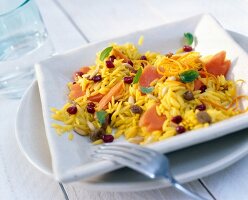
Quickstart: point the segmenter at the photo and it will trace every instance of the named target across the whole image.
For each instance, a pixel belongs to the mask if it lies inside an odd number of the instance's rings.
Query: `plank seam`
[[[57,5],[60,10],[61,8],[61,10],[71,23],[74,27],[84,39],[88,44],[90,41],[87,37],[81,30],[74,21],[66,10],[61,4],[58,0],[53,0],[56,5]]]
[[[204,182],[200,179],[198,179],[199,182],[202,186],[208,193],[213,199],[213,200],[217,200],[213,194],[208,188]]]
[[[65,200],[69,200],[68,194],[67,193],[62,183],[59,182],[59,185],[64,195]]]

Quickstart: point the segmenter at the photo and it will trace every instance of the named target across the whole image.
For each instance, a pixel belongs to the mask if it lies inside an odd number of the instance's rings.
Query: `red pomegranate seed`
[[[170,120],[173,122],[177,124],[178,124],[182,121],[182,117],[179,115],[175,116]]]
[[[102,79],[101,75],[97,75],[92,78],[92,79],[94,82],[98,82],[102,80]]]
[[[92,114],[95,113],[95,108],[92,106],[87,106],[87,112]]]
[[[88,106],[95,107],[95,103],[91,102],[90,102],[86,105]]]
[[[75,73],[76,76],[80,76],[81,77],[84,73],[80,71]]]
[[[113,142],[114,138],[112,135],[103,135],[102,138],[104,142],[105,143],[109,143]]]
[[[76,106],[72,106],[67,108],[67,112],[70,114],[76,114],[77,112],[77,107]]]
[[[128,84],[131,84],[133,81],[133,77],[124,77],[124,82]]]
[[[186,131],[186,130],[184,126],[177,126],[176,129],[177,133],[180,133],[178,134],[183,133]]]
[[[133,66],[133,62],[130,60],[129,59],[127,63],[132,66]]]
[[[189,52],[193,50],[194,49],[190,46],[188,45],[184,45],[186,46],[183,46],[183,51],[185,52]]]
[[[107,68],[114,68],[115,67],[113,63],[114,62],[112,62],[109,60],[107,60],[106,63]]]
[[[206,106],[203,104],[199,105],[197,105],[196,108],[197,109],[201,111],[202,111],[206,110]]]
[[[141,56],[140,60],[147,60],[147,58],[144,54],[143,56]]]
[[[109,57],[109,61],[114,62],[114,60],[117,58],[113,55]]]
[[[206,85],[202,85],[199,89],[200,89],[202,94],[203,93],[206,91],[207,87]]]

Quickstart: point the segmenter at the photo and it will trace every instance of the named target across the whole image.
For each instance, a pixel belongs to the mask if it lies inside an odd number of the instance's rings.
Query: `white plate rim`
[[[164,34],[164,31],[171,31],[170,27],[181,25],[186,23],[191,24],[192,20],[192,27],[181,31],[195,30],[200,30],[198,36],[196,31],[196,36],[200,38],[202,36],[203,41],[196,46],[202,50],[206,50],[209,44],[215,44],[217,40],[220,41],[222,37],[226,38],[229,42],[223,44],[221,48],[231,52],[236,52],[240,53],[233,58],[232,53],[229,58],[238,63],[248,59],[247,55],[225,31],[212,16],[204,14],[195,16],[169,24],[166,24],[153,28],[128,34],[123,37],[118,37],[107,41],[99,42],[92,44],[70,53],[56,56],[52,59],[39,63],[36,67],[37,76],[40,90],[46,130],[49,144],[51,148],[51,152],[53,159],[53,167],[56,179],[64,182],[68,182],[90,177],[92,175],[99,174],[99,175],[120,167],[108,161],[94,161],[85,163],[82,166],[80,159],[72,159],[72,164],[67,163],[66,160],[72,158],[76,148],[79,148],[79,144],[73,146],[68,143],[60,142],[68,139],[64,137],[60,140],[55,139],[54,129],[51,128],[50,123],[56,123],[50,116],[50,107],[56,107],[61,106],[64,92],[63,90],[58,90],[58,88],[64,88],[65,82],[68,76],[68,73],[72,74],[72,68],[66,68],[64,63],[70,62],[74,63],[73,66],[82,65],[82,62],[80,54],[86,55],[83,63],[89,63],[93,58],[93,54],[95,55],[96,48],[100,50],[101,48],[105,47],[107,43],[113,42],[130,41],[135,42],[138,36],[144,34],[148,41],[152,41],[153,36],[158,31],[163,37],[156,37],[163,42]],[[247,123],[248,115],[247,114],[241,114],[211,125],[208,129],[194,130],[188,132],[169,139],[150,144],[147,146],[163,153],[170,152],[199,143],[214,139],[230,133],[247,127]],[[204,28],[207,25],[217,32],[216,33],[215,37],[210,36],[212,43],[207,42],[204,38],[209,39],[208,34]],[[89,147],[90,151],[85,151],[88,155],[92,149],[92,145],[84,139],[79,139],[80,143]],[[52,74],[58,72],[59,68],[57,67],[65,67],[61,74],[58,74],[60,78],[54,82],[54,78]],[[245,73],[238,71],[240,78],[247,80],[242,75]],[[209,47],[220,51],[221,49],[215,45]],[[146,49],[149,45],[153,45],[147,41],[146,45]],[[54,101],[53,95],[57,96],[56,101]],[[65,157],[71,153],[71,157]],[[65,145],[68,148],[61,148]],[[248,74],[248,69],[244,71]],[[53,83],[48,85],[48,82]],[[158,49],[162,47],[159,45]],[[86,61],[88,57],[90,60]],[[157,44],[158,40],[154,43]],[[235,126],[231,125],[235,123]],[[236,69],[241,69],[240,67]]]

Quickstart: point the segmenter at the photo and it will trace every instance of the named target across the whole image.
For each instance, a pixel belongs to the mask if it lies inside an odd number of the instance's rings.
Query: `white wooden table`
[[[248,0],[221,0],[217,1],[211,0],[206,1],[200,0],[193,0],[183,1],[177,0],[168,1],[130,0],[106,0],[102,1],[98,0],[37,0],[51,39],[57,52],[60,53],[85,44],[117,36],[140,29],[155,26],[167,22],[204,12],[210,13],[216,17],[226,29],[248,35]],[[15,114],[18,108],[19,100],[9,100],[2,98],[0,100],[0,128],[1,132],[0,147],[0,199],[7,200],[17,199],[24,200],[52,200],[64,199],[62,190],[58,183],[44,175],[31,165],[22,154],[19,149],[16,142],[14,130],[14,124]],[[232,166],[222,171],[202,179],[185,184],[188,187],[209,199],[226,200],[248,200],[248,156]],[[116,192],[98,192],[88,191],[81,187],[79,183],[72,183],[63,185],[69,199],[106,200],[127,200],[131,199],[138,200],[185,200],[190,199],[171,188],[141,192],[120,193]]]

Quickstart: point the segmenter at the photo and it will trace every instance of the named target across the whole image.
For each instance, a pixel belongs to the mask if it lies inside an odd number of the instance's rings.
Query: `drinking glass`
[[[0,95],[12,93],[18,90],[23,90],[21,93],[27,88],[34,76],[34,64],[50,56],[54,53],[54,48],[50,41],[39,10],[34,0],[0,0]]]

